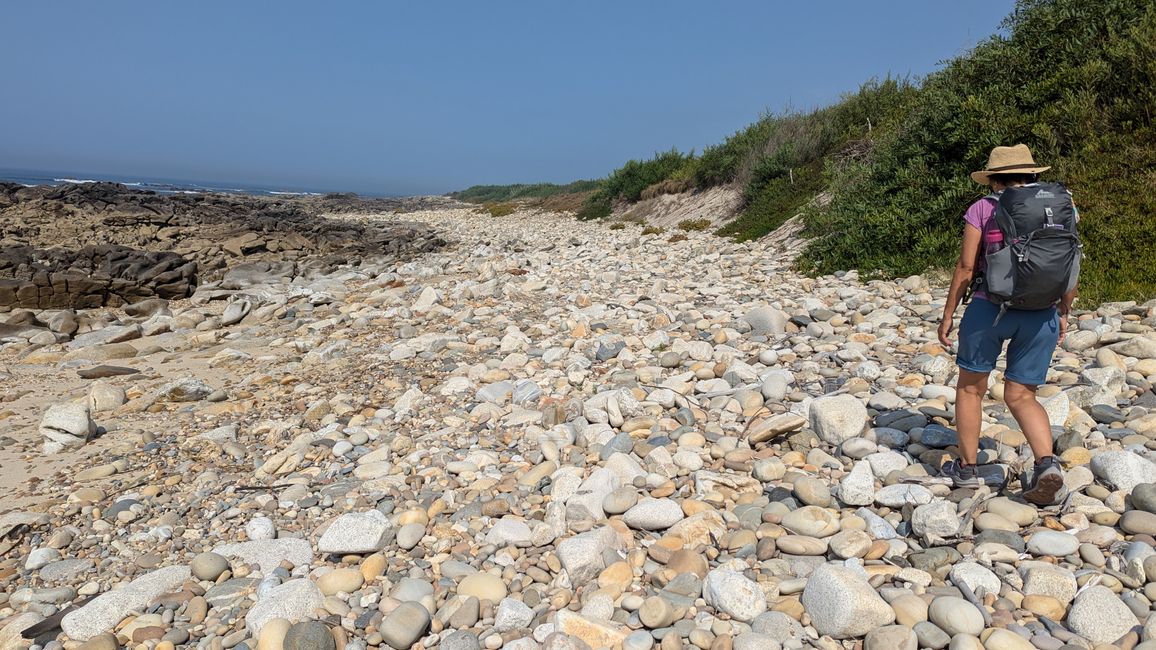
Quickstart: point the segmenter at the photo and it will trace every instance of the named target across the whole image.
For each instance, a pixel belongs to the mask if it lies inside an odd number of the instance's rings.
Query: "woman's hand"
[[[941,321],[937,331],[938,335],[938,339],[945,348],[950,349],[952,345],[951,341],[949,337],[954,325],[954,315],[949,315],[945,314]]]
[[[1062,313],[1059,317],[1059,332],[1057,341],[1057,345],[1063,342],[1067,332],[1068,328],[1068,316]]]

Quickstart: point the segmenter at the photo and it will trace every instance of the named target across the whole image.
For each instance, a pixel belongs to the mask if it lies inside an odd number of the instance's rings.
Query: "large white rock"
[[[324,595],[311,580],[302,578],[291,580],[272,589],[254,605],[250,609],[245,618],[246,626],[252,637],[257,638],[263,626],[268,622],[277,618],[284,618],[294,623],[315,618],[314,610],[323,609]]]
[[[1073,631],[1096,644],[1109,644],[1120,638],[1138,624],[1136,617],[1128,606],[1114,593],[1109,588],[1102,586],[1094,586],[1083,591],[1077,596],[1068,614],[1068,624]]]
[[[874,476],[868,462],[861,460],[855,464],[851,471],[844,477],[840,483],[838,494],[839,499],[847,505],[862,506],[870,505],[873,501],[875,492]]]
[[[61,629],[73,640],[84,641],[111,629],[131,612],[143,610],[158,596],[173,590],[189,578],[191,574],[187,565],[165,567],[139,577],[124,587],[103,593],[77,610],[66,614],[61,621]]]
[[[314,554],[312,547],[307,540],[296,538],[282,538],[280,539],[256,539],[244,542],[224,544],[213,547],[212,552],[230,559],[235,559],[245,564],[256,564],[264,575],[270,575],[282,562],[287,561],[296,567],[308,566],[312,563]]]
[[[682,507],[676,502],[670,499],[660,499],[649,497],[645,497],[624,513],[623,520],[629,527],[642,530],[662,530],[668,528],[684,518]]]
[[[493,544],[500,547],[510,544],[520,545],[530,542],[533,536],[533,532],[524,520],[508,517],[496,521],[484,539],[487,544]]]
[[[604,526],[566,539],[559,543],[557,549],[559,559],[567,573],[572,585],[581,585],[596,577],[605,567],[603,556],[606,550],[620,548],[621,542],[617,533],[612,528]]]
[[[864,430],[869,418],[866,407],[862,401],[852,395],[838,395],[815,399],[811,403],[809,412],[811,427],[821,439],[833,445],[838,445],[849,438],[859,435]]]
[[[944,500],[940,500],[916,507],[912,515],[912,529],[918,534],[928,538],[933,537],[946,538],[954,535],[958,532],[961,521],[957,513],[955,504]]]
[[[788,319],[787,315],[780,310],[767,306],[760,306],[749,310],[743,318],[751,327],[752,331],[757,334],[780,335],[784,333]]]
[[[979,596],[980,589],[989,594],[998,595],[1000,591],[1001,581],[992,571],[975,562],[961,562],[951,566],[950,577],[954,582],[966,584],[968,588]]]
[[[1117,489],[1130,493],[1137,484],[1156,482],[1156,464],[1130,451],[1108,451],[1099,453],[1092,458],[1091,469],[1097,477],[1109,483]]]
[[[569,517],[573,519],[589,519],[595,521],[605,520],[606,515],[602,508],[603,499],[621,485],[621,480],[614,472],[603,467],[597,467],[591,472],[590,476],[586,478],[575,493],[567,500],[566,505]]]
[[[918,506],[930,503],[934,497],[933,493],[923,485],[898,483],[881,488],[874,496],[874,501],[881,505],[893,508],[900,508],[908,504]]]
[[[1132,357],[1139,359],[1152,359],[1156,358],[1156,340],[1143,336],[1138,336],[1109,346],[1110,349],[1119,354]]]
[[[709,571],[703,583],[703,595],[706,602],[719,610],[740,621],[749,622],[767,610],[766,596],[761,587],[738,572],[723,567]]]
[[[434,287],[425,287],[420,293],[417,299],[412,305],[411,309],[416,312],[425,312],[430,310],[433,306],[441,303],[441,297]]]
[[[91,408],[86,402],[77,401],[50,406],[44,414],[39,426],[39,433],[44,439],[43,451],[47,454],[58,453],[66,447],[82,446],[96,433],[96,425],[91,416]]]
[[[330,525],[318,542],[318,549],[321,553],[332,554],[352,554],[371,553],[382,549],[386,545],[391,524],[384,514],[376,510],[371,510],[363,512],[343,514]]]
[[[802,605],[811,618],[812,624],[821,634],[840,639],[860,637],[877,628],[893,623],[895,619],[894,611],[867,582],[862,575],[848,568],[829,564],[824,564],[815,570],[809,578],[801,598]]]

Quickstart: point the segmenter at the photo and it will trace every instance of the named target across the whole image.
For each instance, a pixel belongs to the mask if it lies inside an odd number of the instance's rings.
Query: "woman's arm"
[[[980,247],[981,233],[979,229],[969,223],[964,228],[962,248],[953,275],[941,323],[938,329],[939,340],[945,347],[950,347],[951,343],[948,337],[952,328],[955,311],[974,276],[976,263]]]

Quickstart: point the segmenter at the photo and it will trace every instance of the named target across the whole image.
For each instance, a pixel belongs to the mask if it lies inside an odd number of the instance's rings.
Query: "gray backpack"
[[[1036,183],[1028,185],[1008,188],[990,198],[997,203],[993,221],[1003,235],[1003,246],[995,250],[985,250],[986,270],[977,280],[976,288],[983,288],[990,301],[1001,305],[1000,316],[1008,309],[1037,310],[1049,308],[1075,287],[1078,279],[1082,247],[1076,228],[1076,214],[1070,192],[1061,183]]]

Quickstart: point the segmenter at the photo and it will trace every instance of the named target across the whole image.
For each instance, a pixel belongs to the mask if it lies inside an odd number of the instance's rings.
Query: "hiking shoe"
[[[1064,477],[1060,464],[1053,456],[1048,456],[1035,465],[1031,481],[1023,493],[1023,497],[1028,501],[1034,504],[1044,506],[1056,504],[1057,496],[1064,486]]]
[[[959,460],[952,460],[944,464],[939,471],[940,475],[951,480],[954,487],[961,488],[977,488],[985,484],[984,479],[980,477],[974,465],[965,465]]]

